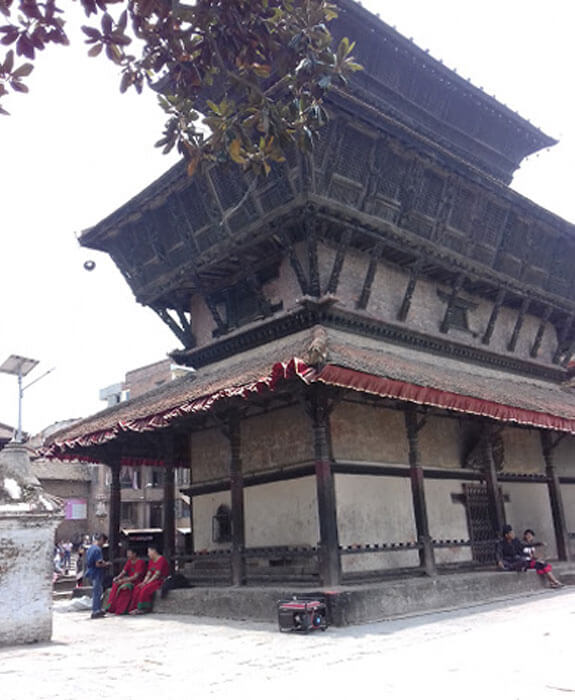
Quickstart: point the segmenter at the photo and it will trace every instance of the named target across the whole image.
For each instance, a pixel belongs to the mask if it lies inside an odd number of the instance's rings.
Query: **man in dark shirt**
[[[500,569],[507,571],[526,571],[529,567],[529,558],[525,555],[523,550],[524,546],[519,539],[515,537],[512,526],[510,525],[505,525],[502,533],[503,537],[498,544],[497,551],[497,564]]]
[[[105,612],[101,608],[103,588],[103,582],[105,569],[111,564],[103,560],[103,555],[102,548],[108,539],[106,535],[100,534],[95,538],[94,543],[87,551],[85,563],[85,572],[92,582],[92,611],[91,618],[96,619],[104,616]]]

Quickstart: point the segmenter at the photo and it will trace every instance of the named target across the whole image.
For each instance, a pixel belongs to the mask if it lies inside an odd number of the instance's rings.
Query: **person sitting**
[[[497,549],[497,565],[501,570],[510,571],[525,571],[528,567],[528,559],[523,551],[523,545],[519,539],[515,537],[513,529],[511,525],[508,524],[504,526],[502,533],[502,538],[498,544]]]
[[[531,569],[535,569],[538,575],[545,576],[548,580],[551,588],[560,588],[564,585],[558,580],[552,572],[552,566],[547,562],[536,558],[536,547],[540,544],[535,541],[535,534],[533,530],[529,528],[523,533],[523,554],[527,561],[527,568]]]
[[[126,552],[127,560],[125,565],[119,575],[114,578],[112,586],[108,596],[108,601],[104,609],[107,612],[119,615],[127,613],[129,608],[135,586],[144,579],[146,571],[146,562],[138,557],[137,553],[132,549],[128,548]]]
[[[161,554],[155,545],[150,545],[148,548],[149,563],[147,572],[143,581],[135,587],[129,608],[130,614],[143,614],[152,610],[153,600],[155,592],[160,589],[163,583],[170,573],[169,565],[167,561]]]

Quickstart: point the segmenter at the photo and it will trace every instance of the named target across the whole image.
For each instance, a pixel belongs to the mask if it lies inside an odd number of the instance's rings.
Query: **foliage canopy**
[[[286,149],[295,144],[305,152],[312,148],[315,135],[327,119],[322,99],[334,83],[345,84],[352,72],[361,68],[352,57],[354,44],[344,37],[336,47],[328,23],[337,16],[337,6],[325,0],[198,0],[182,3],[175,0],[77,0],[92,24],[82,27],[90,56],[103,55],[117,65],[121,74],[119,90],[153,88],[167,117],[163,135],[156,145],[169,153],[174,147],[187,158],[191,175],[200,162],[230,159],[255,173],[269,172],[271,162],[283,160]],[[32,72],[36,54],[50,44],[68,45],[64,12],[56,6],[56,0],[0,0],[0,15],[4,15],[6,23],[0,27],[0,42],[6,49],[0,60],[0,114],[7,114],[1,101],[9,92],[28,92],[24,79]],[[20,64],[16,57],[29,59]]]

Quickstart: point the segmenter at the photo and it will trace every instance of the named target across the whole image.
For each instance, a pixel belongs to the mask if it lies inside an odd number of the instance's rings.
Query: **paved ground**
[[[0,649],[0,699],[5,700],[90,700],[109,697],[115,700],[245,698],[351,698],[361,692],[367,697],[408,700],[414,698],[521,700],[575,697],[575,666],[573,662],[573,638],[575,634],[575,591],[564,589],[517,601],[352,628],[331,629],[307,635],[281,634],[270,624],[231,623],[226,626],[217,620],[166,616],[114,617],[91,621],[86,612],[59,612],[57,603],[52,644]]]

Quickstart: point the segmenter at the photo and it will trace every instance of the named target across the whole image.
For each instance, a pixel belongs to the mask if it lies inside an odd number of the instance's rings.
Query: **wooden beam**
[[[397,220],[397,226],[402,227],[407,217],[414,207],[417,194],[417,190],[420,180],[420,173],[422,166],[421,162],[416,153],[412,151],[411,153],[408,152],[411,162],[407,169],[400,187],[400,209]]]
[[[312,212],[306,212],[306,219],[304,224],[306,237],[308,261],[309,279],[309,283],[308,294],[314,297],[319,297],[321,293],[320,282],[318,254],[318,246],[317,225]]]
[[[188,214],[187,210],[182,201],[181,194],[177,192],[168,198],[167,205],[168,211],[172,218],[172,220],[176,225],[180,238],[185,245],[192,259],[200,252],[194,235],[194,228]]]
[[[449,329],[453,306],[456,298],[463,285],[464,279],[463,273],[457,274],[457,276],[452,286],[452,289],[449,295],[446,308],[445,313],[439,328],[440,332],[444,334],[447,333]]]
[[[523,323],[524,317],[528,310],[530,305],[530,299],[524,298],[521,305],[516,321],[512,336],[509,342],[507,347],[508,351],[513,352],[515,351],[516,346]]]
[[[558,340],[558,342],[552,361],[554,364],[558,364],[566,341],[568,337],[574,322],[575,318],[575,314],[569,314],[566,319]]]
[[[377,266],[382,253],[382,244],[378,242],[372,250],[368,267],[364,281],[361,293],[356,305],[356,308],[361,309],[367,308],[375,275],[377,270]]]
[[[191,327],[187,321],[187,328],[180,326],[172,316],[171,316],[166,308],[157,304],[149,305],[172,331],[181,342],[185,349],[189,349],[195,346],[195,339],[191,331]]]
[[[506,290],[501,288],[498,292],[485,332],[482,338],[482,344],[489,345],[495,326],[501,307],[505,300],[506,294]]]
[[[144,231],[145,237],[160,263],[165,263],[168,257],[162,240],[161,239],[158,227],[156,224],[156,218],[153,212],[149,211],[140,220],[140,224]]]
[[[309,286],[308,281],[294,247],[293,241],[288,233],[284,229],[280,233],[281,242],[288,254],[290,264],[297,278],[302,294],[308,294],[308,290]]]
[[[398,320],[404,322],[407,318],[418,279],[422,263],[419,259],[411,268],[409,280],[404,295],[400,309],[397,316]]]
[[[119,546],[120,542],[121,512],[121,485],[120,481],[121,463],[121,457],[115,459],[110,459],[107,463],[111,473],[111,480],[109,498],[109,531],[108,535],[109,539],[110,560],[118,559],[120,552]]]
[[[188,254],[188,259],[187,261],[190,266],[190,276],[197,291],[203,298],[210,312],[218,330],[221,332],[226,332],[226,326],[210,296],[200,278],[195,258],[200,253],[195,239],[193,226],[189,218],[185,207],[182,202],[180,193],[175,193],[168,201],[168,208],[174,221],[176,221],[180,230],[180,237],[186,245]],[[215,222],[215,212],[212,211],[210,219]],[[178,222],[183,221],[183,228]]]
[[[493,458],[492,443],[492,426],[486,425],[481,441],[482,465],[486,483],[490,507],[492,523],[495,532],[500,537],[505,521],[504,507],[502,494],[499,485],[495,463]]]
[[[231,564],[232,568],[232,584],[238,586],[245,585],[246,579],[245,556],[244,557],[245,541],[244,496],[241,451],[241,435],[240,412],[235,409],[230,412],[227,423],[227,433],[230,445],[230,458],[229,465],[231,508],[232,546]]]
[[[563,561],[568,561],[571,559],[569,545],[569,534],[559,479],[554,465],[553,454],[557,443],[554,444],[551,431],[539,430],[543,455],[545,463],[549,496],[555,533],[558,558]]]
[[[436,217],[432,232],[432,240],[442,245],[447,227],[447,223],[450,217],[452,211],[455,198],[456,188],[456,183],[455,178],[451,175],[444,184]]]
[[[404,410],[404,415],[409,451],[409,469],[414,513],[418,542],[423,546],[419,551],[420,565],[425,571],[428,576],[435,576],[437,573],[432,539],[430,535],[425,495],[423,471],[421,465],[418,438],[418,434],[425,423],[418,423],[417,407],[410,403]]]
[[[173,433],[169,433],[163,437],[162,443],[162,456],[164,464],[163,505],[163,524],[164,546],[164,554],[173,569],[173,558],[175,554],[175,465],[175,454],[174,437]]]
[[[259,312],[264,318],[272,315],[271,304],[264,294],[262,284],[260,284],[252,267],[247,261],[241,259],[242,266],[245,271],[247,271],[246,278],[247,283],[250,290],[254,295],[257,301]]]
[[[185,334],[189,344],[185,347],[190,348],[196,346],[196,340],[194,335],[192,331],[192,325],[190,319],[186,315],[183,309],[177,307],[176,311],[182,328]]]
[[[543,315],[532,346],[530,350],[530,356],[535,358],[538,355],[542,340],[552,309],[549,305],[545,310]]]
[[[332,268],[329,280],[325,291],[329,294],[334,294],[336,293],[345,256],[351,242],[352,234],[350,229],[346,229],[341,236]]]
[[[322,387],[313,387],[307,397],[307,411],[311,418],[314,447],[314,456],[318,513],[320,536],[320,555],[319,560],[321,583],[325,586],[338,586],[341,581],[341,564],[338,531],[335,486],[330,449],[330,424],[329,415],[330,411],[327,398],[327,394]]]

